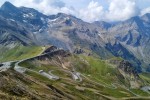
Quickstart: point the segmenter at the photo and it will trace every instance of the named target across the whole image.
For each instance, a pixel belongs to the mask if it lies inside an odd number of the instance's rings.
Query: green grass
[[[141,78],[145,81],[147,85],[150,85],[150,76],[149,78],[150,74],[150,73],[142,73],[140,74],[140,78]]]
[[[119,88],[115,89],[105,88],[103,89],[103,93],[105,93],[105,95],[106,95],[117,98],[128,97],[135,96],[130,93],[131,92],[124,90],[126,89]]]
[[[150,94],[148,94],[148,93],[143,91],[139,89],[131,89],[131,91],[139,95],[140,96],[146,96],[144,97],[150,96]]]
[[[130,92],[125,89],[123,89],[125,88],[123,87],[130,83],[128,82],[124,82],[124,80],[123,79],[118,77],[120,74],[116,68],[117,67],[112,67],[112,65],[107,62],[107,61],[99,59],[93,57],[80,55],[80,57],[76,57],[76,69],[90,79],[96,82],[105,86],[108,86],[106,87],[102,90],[105,95],[112,96],[117,98],[124,97],[130,97],[134,95],[130,93]],[[148,96],[143,94],[145,93],[139,90],[139,91],[134,90],[133,92],[137,93],[138,94],[143,96]],[[111,85],[115,83],[115,84],[119,84],[119,86],[117,86],[117,89],[113,89],[113,85]],[[110,59],[113,60],[122,60],[119,58],[112,58],[114,59]],[[148,80],[149,78],[145,76],[145,80],[146,79]],[[85,62],[89,62],[87,64],[83,63]],[[109,87],[111,88],[106,88]]]
[[[44,83],[48,84],[52,84],[54,81],[51,80],[46,77],[43,76],[37,73],[31,71],[27,71],[24,73],[35,78],[40,81],[42,81]]]
[[[83,59],[87,62],[89,63],[87,64],[86,64],[82,61],[75,61],[77,62],[76,65],[77,70],[82,73],[88,76],[90,75],[90,79],[91,78],[96,81],[106,85],[110,85],[111,87],[111,83],[115,82],[115,80],[117,80],[115,76],[116,76],[116,72],[117,72],[115,68],[112,67],[103,60],[87,56],[80,56],[81,58],[79,59]]]
[[[21,63],[20,66],[27,67],[25,68],[31,69],[37,72],[40,70],[45,70],[43,71],[47,72],[51,70],[55,70],[51,73],[58,76],[62,78],[61,79],[57,81],[52,81],[44,77],[39,74],[33,72],[29,72],[25,73],[27,74],[38,79],[39,80],[47,84],[52,84],[60,90],[68,94],[69,95],[77,97],[81,99],[85,99],[83,98],[87,97],[86,99],[90,98],[97,99],[102,97],[105,98],[118,98],[129,97],[133,97],[134,95],[125,88],[123,86],[128,83],[124,83],[119,81],[121,80],[116,77],[120,74],[116,68],[117,67],[112,67],[107,61],[96,58],[90,56],[86,56],[80,55],[79,56],[75,55],[74,56],[68,57],[63,59],[63,61],[72,61],[71,66],[73,66],[78,72],[82,73],[85,77],[81,83],[77,82],[72,79],[71,75],[70,75],[61,69],[63,68],[56,66],[54,63],[53,65],[49,64],[42,64],[40,61],[36,60],[32,60],[26,61]],[[143,92],[139,90],[131,90],[135,93],[144,96],[149,96]],[[78,86],[82,88],[85,88],[84,91],[80,91],[74,87]],[[114,88],[113,84],[118,88]],[[58,60],[51,58],[52,59],[56,61]],[[147,77],[146,77],[147,79],[149,78]],[[120,84],[118,85],[115,84]]]
[[[8,49],[4,48],[6,49],[2,49],[0,50],[4,52],[0,52],[1,58],[0,56],[0,61],[3,62],[10,61],[14,61],[28,58],[33,57],[39,54],[43,51],[42,47],[32,46],[17,46],[11,49]]]
[[[113,74],[113,72],[114,68],[113,68],[109,65],[103,60],[88,56],[79,56],[85,61],[81,61],[81,60],[77,62],[77,67],[79,71],[82,71],[87,74],[92,74],[90,73],[94,74],[98,74],[102,76],[105,76],[107,74]],[[88,62],[86,65],[85,62]]]

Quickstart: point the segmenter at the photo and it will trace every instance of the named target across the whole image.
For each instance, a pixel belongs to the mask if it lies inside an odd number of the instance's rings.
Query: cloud
[[[79,15],[80,18],[86,21],[90,22],[99,20],[110,21],[123,21],[128,19],[139,14],[140,13],[138,8],[135,2],[135,0],[109,0],[109,6],[108,10],[104,10],[102,6],[97,2],[91,1],[86,9],[84,9],[80,10]]]
[[[111,0],[110,2],[109,9],[106,13],[106,20],[113,21],[121,21],[126,20],[130,18],[139,14],[139,10],[135,2],[135,0]]]
[[[13,0],[15,1],[11,1],[17,6],[21,6],[32,7],[37,10],[45,14],[49,14],[48,15],[52,14],[56,14],[60,12],[62,12],[67,13],[68,11],[68,14],[73,12],[71,12],[69,7],[68,9],[65,4],[65,3],[60,0],[21,0],[23,1],[17,0]]]
[[[79,12],[79,16],[78,17],[84,20],[85,21],[86,21],[90,22],[100,20],[100,17],[103,17],[100,15],[103,15],[103,7],[101,5],[100,6],[98,2],[91,1],[88,6],[87,8],[83,9],[82,8]]]
[[[35,5],[37,5],[38,7],[38,4],[40,8],[40,4],[41,5],[45,4],[45,6],[49,7],[49,6],[62,8],[63,7],[65,6],[65,3],[60,0],[21,0],[23,1],[17,0],[12,0],[14,1],[10,0],[9,1],[14,3],[15,5],[20,6],[29,6],[34,5],[33,7],[37,7]],[[26,5],[26,4],[27,4],[28,5]],[[41,9],[42,9],[42,8],[41,7]]]
[[[143,15],[147,13],[150,13],[150,7],[146,8],[141,11],[141,15]]]
[[[56,14],[60,12],[73,15],[85,21],[90,22],[101,20],[106,21],[112,21],[110,22],[117,21],[123,21],[137,15],[142,15],[146,13],[150,12],[150,7],[140,10],[137,5],[138,4],[141,2],[150,2],[149,0],[106,0],[105,3],[106,1],[108,5],[107,9],[103,4],[103,7],[99,0],[91,0],[93,1],[87,0],[78,0],[78,2],[78,3],[82,3],[80,2],[84,3],[79,5],[86,5],[86,7],[82,8],[78,7],[75,2],[76,1],[64,0],[8,0],[17,6],[23,6],[33,8],[47,15]],[[71,3],[74,3],[71,5],[75,7],[76,8],[71,7],[66,4],[67,2],[68,1]],[[2,3],[7,0],[3,0],[0,3]],[[86,3],[89,2],[88,4]]]
[[[56,0],[51,4],[53,5],[60,8],[65,7],[65,3],[59,0],[56,1]]]

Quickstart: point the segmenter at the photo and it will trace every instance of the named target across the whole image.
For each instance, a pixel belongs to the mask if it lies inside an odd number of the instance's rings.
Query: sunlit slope
[[[17,46],[13,48],[9,48],[9,49],[6,47],[4,47],[0,48],[0,53],[1,57],[0,55],[0,60],[1,62],[10,61],[14,61],[24,59],[33,57],[38,55],[43,52],[44,48],[45,47],[35,46]]]
[[[67,98],[78,99],[95,99],[97,100],[101,98],[102,100],[109,99],[123,99],[123,98],[127,99],[131,97],[135,98],[138,96],[141,98],[150,96],[148,93],[142,91],[138,88],[132,89],[130,87],[130,80],[126,79],[123,78],[121,74],[118,70],[116,64],[112,64],[112,61],[108,60],[103,60],[89,56],[79,55],[69,55],[64,53],[66,53],[65,51],[62,55],[58,52],[53,54],[34,59],[28,60],[19,64],[21,66],[28,69],[25,73],[26,74],[36,79],[44,84],[50,84],[61,91]],[[60,77],[60,79],[58,80],[51,80],[42,76],[38,71],[42,70],[48,74],[51,70],[53,74]],[[81,74],[82,80],[83,81],[75,80],[72,77],[71,72],[78,72]],[[118,60],[115,62],[119,62],[121,59],[116,58],[112,60]]]

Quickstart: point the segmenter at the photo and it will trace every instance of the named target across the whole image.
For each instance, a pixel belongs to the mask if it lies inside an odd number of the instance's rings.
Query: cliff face
[[[100,99],[104,100],[108,100],[112,98],[117,100],[117,98],[121,99],[124,97],[131,97],[135,96],[129,88],[135,88],[135,90],[142,92],[138,88],[143,84],[137,72],[131,64],[127,61],[123,61],[119,63],[120,59],[112,59],[112,62],[107,61],[92,57],[93,56],[76,55],[62,49],[59,49],[53,46],[46,48],[43,54],[40,55],[31,59],[27,59],[19,63],[18,65],[21,69],[21,73],[16,72],[13,67],[5,72],[0,72],[0,100],[3,93],[4,98],[1,99],[16,97],[18,99],[23,99],[23,98],[27,99],[42,100],[40,99],[49,100],[54,99],[58,100],[62,99],[77,100],[83,99],[90,100],[94,98],[94,100],[98,100]],[[114,65],[120,65],[118,66],[111,66]],[[11,65],[18,66],[13,64]]]
[[[150,13],[140,17],[137,16],[125,21],[114,24],[104,22],[100,22],[88,23],[81,20],[73,16],[61,13],[55,15],[51,15],[47,16],[31,8],[21,7],[16,7],[8,2],[5,2],[0,9],[0,47],[7,46],[7,49],[12,48],[19,45],[27,46],[32,45],[44,46],[45,45],[54,45],[58,47],[58,48],[62,48],[78,54],[84,53],[88,55],[96,55],[104,59],[109,58],[116,56],[122,57],[124,59],[135,65],[140,73],[143,69],[149,72],[150,46],[150,18]]]
[[[121,61],[118,67],[118,69],[120,73],[120,75],[121,75],[123,80],[125,81],[123,82],[127,82],[130,84],[127,84],[131,87],[129,88],[139,88],[143,83],[139,76],[137,70],[136,72],[136,68],[132,66],[132,64],[127,61],[123,60],[124,61]]]

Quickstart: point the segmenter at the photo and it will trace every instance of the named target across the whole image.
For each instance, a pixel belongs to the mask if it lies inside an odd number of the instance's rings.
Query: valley
[[[89,56],[79,55],[73,55],[61,49],[57,49],[56,47],[52,46],[51,46],[36,56],[12,62],[12,61],[3,64],[2,68],[7,68],[7,69],[0,72],[5,73],[10,71],[13,75],[15,70],[19,75],[19,73],[25,75],[24,77],[35,82],[37,85],[41,87],[41,85],[45,87],[49,88],[49,84],[52,90],[47,90],[53,92],[54,92],[54,94],[60,95],[60,98],[77,99],[88,99],[93,98],[97,99],[100,98],[105,100],[110,99],[131,99],[130,97],[132,97],[132,99],[138,99],[138,98],[149,99],[149,97],[145,98],[144,96],[148,96],[150,92],[145,92],[137,88],[133,89],[130,89],[130,82],[129,84],[127,80],[120,79],[121,75],[117,70],[117,66],[107,62],[104,60],[97,59]],[[36,88],[37,89],[38,93],[43,93],[46,91],[42,90],[38,90],[40,88]],[[33,82],[29,86],[31,85],[31,89],[35,89],[35,87],[32,87]],[[37,97],[42,99],[43,98],[44,99],[42,96],[38,95]],[[21,96],[21,98],[30,98],[25,96]],[[51,96],[54,98],[59,98],[59,96]],[[45,98],[46,99],[51,98],[46,95]],[[114,59],[116,60],[115,62],[119,62],[119,59]],[[121,82],[125,81],[128,83],[123,83]],[[73,94],[70,92],[74,90]],[[114,60],[110,61],[108,62],[113,62],[113,61]],[[9,66],[8,68],[6,67]],[[22,79],[21,82],[22,84]],[[65,94],[68,93],[70,94]]]
[[[9,2],[5,2],[0,9],[0,99],[3,100],[150,100],[150,65],[149,60],[150,52],[150,14],[148,13],[142,16],[136,16],[124,21],[114,23],[110,23],[101,21],[91,22],[93,23],[86,22],[72,15],[61,13],[53,15],[46,15],[32,8],[22,7],[17,7]]]

